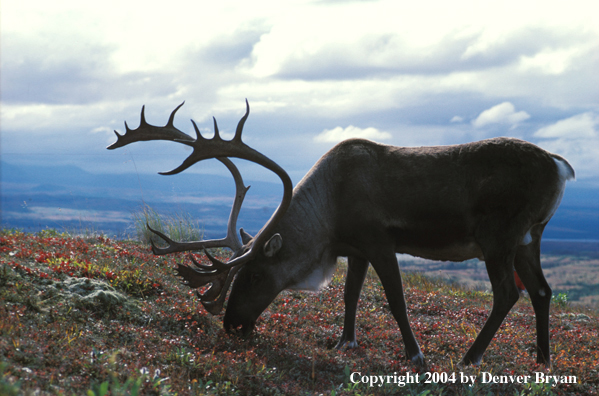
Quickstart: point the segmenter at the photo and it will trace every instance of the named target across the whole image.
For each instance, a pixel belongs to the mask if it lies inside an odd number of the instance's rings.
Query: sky
[[[172,142],[137,143],[111,152],[104,148],[115,140],[114,131],[124,132],[124,120],[133,128],[137,127],[142,104],[149,124],[164,125],[173,109],[185,100],[174,124],[184,132],[193,134],[192,118],[207,137],[213,133],[212,116],[216,117],[223,135],[231,138],[248,99],[252,111],[244,129],[244,141],[285,167],[295,183],[336,143],[348,137],[362,137],[397,146],[447,145],[501,136],[522,138],[567,158],[576,170],[578,182],[599,186],[599,3],[592,1],[431,1],[257,0],[181,1],[155,2],[122,0],[97,2],[8,0],[1,3],[0,150],[3,162],[33,165],[75,165],[93,173],[153,173],[175,169],[189,153],[189,149]],[[227,174],[227,169],[213,159],[194,166],[188,172]],[[250,179],[277,180],[256,166],[243,163],[242,172]]]

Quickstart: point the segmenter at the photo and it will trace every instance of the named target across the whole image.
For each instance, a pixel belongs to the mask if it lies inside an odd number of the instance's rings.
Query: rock
[[[110,285],[103,281],[85,278],[69,278],[63,283],[68,292],[81,296],[84,301],[111,305],[124,303],[127,299],[126,296],[118,292]]]

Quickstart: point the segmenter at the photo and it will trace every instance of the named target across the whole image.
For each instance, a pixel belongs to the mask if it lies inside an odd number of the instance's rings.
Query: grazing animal
[[[461,145],[426,147],[395,147],[361,139],[350,139],[337,144],[321,158],[294,189],[286,172],[274,162],[241,141],[242,129],[250,111],[246,100],[246,113],[239,122],[234,138],[229,141],[222,140],[215,119],[213,139],[205,139],[192,119],[196,137],[189,136],[174,127],[175,109],[164,127],[147,124],[142,107],[140,126],[117,135],[117,141],[107,148],[114,149],[136,141],[169,140],[190,146],[194,150],[179,167],[163,174],[176,174],[205,159],[216,158],[230,170],[236,185],[236,194],[228,224],[227,236],[223,239],[192,242],[178,242],[159,232],[151,230],[169,244],[163,248],[152,246],[154,254],[160,255],[175,252],[204,250],[211,264],[200,264],[191,257],[193,265],[178,264],[178,273],[192,289],[210,285],[206,292],[198,296],[208,311],[215,315],[221,311],[229,285],[233,282],[223,324],[227,331],[240,329],[245,335],[251,332],[257,319],[283,289],[317,290],[328,283],[339,256],[349,257],[345,293],[345,321],[338,347],[356,347],[355,318],[360,292],[370,263],[378,274],[404,341],[407,359],[419,365],[425,365],[424,357],[410,327],[396,253],[404,253],[429,259],[459,261],[475,258],[484,259],[493,290],[493,307],[484,326],[462,360],[462,364],[478,364],[500,325],[519,297],[513,271],[516,271],[529,293],[536,317],[538,363],[550,364],[549,333],[549,311],[552,291],[545,279],[540,265],[540,246],[543,230],[561,202],[567,180],[574,178],[574,170],[565,159],[524,141],[511,138],[494,138]],[[236,233],[236,222],[247,189],[238,170],[229,157],[241,158],[257,163],[278,175],[284,186],[282,202],[266,225],[254,237],[240,229],[241,240]],[[229,247],[235,253],[227,263],[215,259],[205,249],[213,247]]]

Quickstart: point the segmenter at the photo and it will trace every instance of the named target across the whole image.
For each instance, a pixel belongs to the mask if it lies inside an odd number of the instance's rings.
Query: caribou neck
[[[324,188],[321,182],[328,177],[324,174],[319,177],[310,177],[313,172],[309,172],[298,184],[294,189],[291,203],[285,215],[275,228],[275,233],[279,233],[283,239],[282,260],[288,260],[293,262],[293,266],[288,266],[285,271],[293,273],[288,283],[280,286],[285,289],[304,290],[317,290],[327,285],[332,275],[336,262],[337,256],[332,247],[334,243],[330,237],[335,234],[331,229],[334,223],[332,216],[334,212],[331,209],[331,194],[330,189]],[[316,172],[326,173],[326,169],[316,167]]]

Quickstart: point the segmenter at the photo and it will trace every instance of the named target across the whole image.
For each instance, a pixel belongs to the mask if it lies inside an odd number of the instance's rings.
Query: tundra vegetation
[[[343,296],[346,267],[341,261],[329,286],[320,293],[283,291],[258,320],[254,334],[246,339],[227,334],[222,327],[222,318],[208,314],[188,287],[181,285],[173,273],[176,263],[188,259],[182,254],[155,257],[147,246],[136,241],[118,241],[102,235],[74,236],[50,230],[32,234],[3,229],[0,233],[0,395],[54,395],[217,394],[244,395],[310,394],[342,395],[397,394],[398,385],[369,388],[368,384],[350,381],[361,376],[413,373],[423,377],[424,371],[406,362],[400,333],[388,307],[380,281],[374,272],[369,271],[363,288],[357,317],[358,349],[334,350],[343,326]],[[458,363],[487,317],[493,301],[492,294],[409,271],[403,277],[412,328],[428,359],[427,372],[472,376],[479,378],[473,388],[458,382],[408,384],[398,392],[415,395],[460,394],[574,394],[587,395],[599,393],[599,320],[595,311],[562,302],[552,304],[550,321],[552,369],[536,363],[535,317],[529,298],[521,298],[502,324],[479,366],[458,367]],[[533,380],[538,372],[560,378],[576,376],[575,384],[505,383],[500,380],[530,375]],[[224,259],[222,251],[214,251],[217,258]],[[206,262],[203,255],[195,256],[197,261]],[[499,379],[483,384],[482,379]]]

